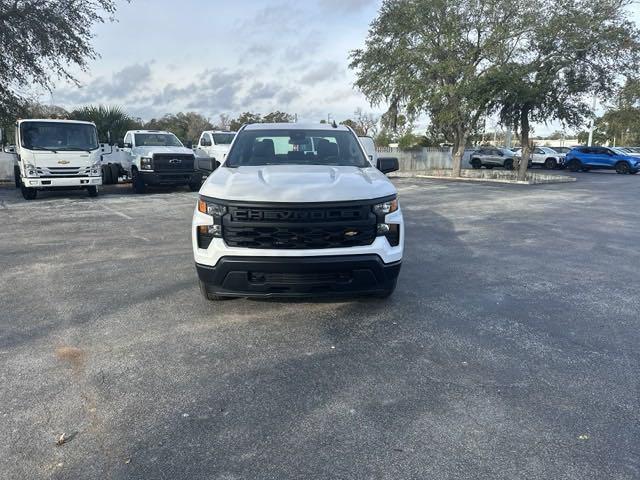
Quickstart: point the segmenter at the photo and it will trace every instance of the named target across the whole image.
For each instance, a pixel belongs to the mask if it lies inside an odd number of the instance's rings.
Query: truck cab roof
[[[138,133],[142,134],[146,133],[155,134],[166,134],[173,135],[173,133],[168,131],[160,130],[131,130],[127,131],[127,134],[131,133],[135,134]]]
[[[343,125],[339,125],[333,126],[333,124],[319,123],[256,123],[252,124],[247,124],[244,128],[248,130],[306,130],[349,131],[349,128]]]
[[[77,124],[81,124],[96,125],[92,122],[79,120],[61,119],[21,119],[17,120],[18,125],[25,122],[31,122],[54,123],[62,123]]]

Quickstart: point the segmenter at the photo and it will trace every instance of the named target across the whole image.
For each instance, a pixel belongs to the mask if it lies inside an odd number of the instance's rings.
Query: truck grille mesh
[[[333,206],[329,207],[315,206],[308,208],[299,208],[296,204],[295,208],[243,207],[229,207],[229,213],[223,217],[223,237],[228,246],[236,247],[266,249],[316,249],[349,247],[369,245],[376,239],[376,218],[369,205],[364,205],[337,207]]]
[[[154,154],[153,159],[153,167],[155,172],[170,172],[193,171],[194,167],[194,156],[187,154]]]

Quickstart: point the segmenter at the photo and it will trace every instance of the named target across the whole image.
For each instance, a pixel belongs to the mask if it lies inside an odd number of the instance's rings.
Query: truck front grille
[[[162,173],[163,172],[192,172],[194,169],[194,156],[189,154],[155,154],[153,157],[153,165],[154,171]]]
[[[44,178],[70,177],[71,176],[88,176],[90,173],[90,167],[37,167],[36,169],[39,177]]]
[[[376,239],[376,218],[369,205],[348,205],[339,206],[333,205],[325,207],[317,204],[308,208],[301,208],[298,203],[290,208],[282,207],[228,206],[228,213],[223,218],[223,237],[228,246],[263,249],[316,249],[349,247],[369,245]]]

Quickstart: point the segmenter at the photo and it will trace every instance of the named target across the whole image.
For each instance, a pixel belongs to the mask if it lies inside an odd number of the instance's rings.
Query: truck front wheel
[[[34,188],[25,187],[24,185],[21,185],[21,192],[25,200],[34,200],[37,196],[37,190]]]
[[[15,186],[17,189],[21,187],[21,176],[19,167],[15,166],[17,167],[14,167],[14,172]]]
[[[146,184],[144,183],[144,179],[140,176],[137,170],[138,169],[132,169],[132,185],[134,190],[137,194],[141,194],[146,193]]]

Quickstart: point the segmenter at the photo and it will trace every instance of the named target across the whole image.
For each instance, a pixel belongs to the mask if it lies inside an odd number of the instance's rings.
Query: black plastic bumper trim
[[[318,296],[347,295],[388,292],[394,288],[401,268],[401,261],[385,264],[377,254],[362,255],[306,257],[222,257],[215,267],[196,264],[198,277],[209,293],[226,296],[257,297],[286,296],[296,297],[305,296]],[[271,283],[267,280],[254,280],[258,278],[269,278],[270,274],[281,274],[278,281]],[[298,274],[300,281],[283,282],[282,277],[287,278],[288,273],[293,279]],[[341,274],[336,278],[327,274]]]

